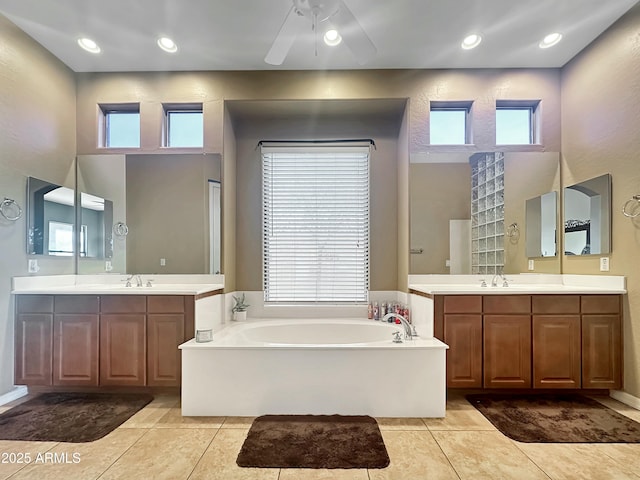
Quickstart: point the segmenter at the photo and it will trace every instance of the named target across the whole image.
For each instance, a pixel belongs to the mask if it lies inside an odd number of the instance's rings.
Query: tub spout
[[[394,317],[399,319],[404,328],[405,335],[405,340],[410,340],[414,337],[417,337],[418,335],[414,328],[403,316],[393,312],[387,314],[383,317],[382,321],[389,321],[387,320]]]

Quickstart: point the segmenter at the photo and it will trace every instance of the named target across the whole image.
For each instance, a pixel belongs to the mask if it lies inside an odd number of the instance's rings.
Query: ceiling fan
[[[344,42],[354,55],[360,65],[367,63],[377,52],[376,48],[353,14],[342,0],[292,0],[293,4],[286,17],[270,49],[265,58],[265,62],[272,65],[281,65],[286,57],[298,34],[308,27],[308,22],[311,21],[313,31],[316,36],[316,46],[319,24],[327,24],[327,29],[333,28],[338,31]]]

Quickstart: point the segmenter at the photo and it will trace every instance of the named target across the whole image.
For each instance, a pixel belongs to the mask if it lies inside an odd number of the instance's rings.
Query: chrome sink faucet
[[[404,328],[405,336],[404,334],[405,340],[410,340],[414,337],[417,337],[418,335],[414,327],[409,323],[405,317],[394,312],[392,312],[385,315],[382,319],[383,323],[394,317],[399,319]]]
[[[135,278],[136,280],[136,287],[142,287],[143,285],[142,279],[140,275],[138,274],[132,274],[127,278],[126,283],[126,287],[132,287],[131,280]]]
[[[497,287],[498,285],[498,279],[502,279],[503,280],[502,287],[507,287],[509,286],[507,278],[506,278],[502,272],[498,273],[496,273],[492,279],[491,283],[491,287]]]

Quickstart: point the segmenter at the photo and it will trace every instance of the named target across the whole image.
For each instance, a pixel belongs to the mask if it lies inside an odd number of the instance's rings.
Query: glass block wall
[[[504,266],[504,156],[503,152],[476,153],[470,157],[472,174],[471,209],[472,231],[472,274],[492,274],[501,272]]]

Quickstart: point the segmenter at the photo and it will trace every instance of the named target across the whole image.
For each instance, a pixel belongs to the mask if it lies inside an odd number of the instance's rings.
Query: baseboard
[[[0,406],[1,406],[18,399],[28,394],[28,388],[25,386],[15,386],[12,390],[5,394],[0,396]]]
[[[636,409],[640,411],[640,398],[634,396],[626,392],[618,390],[610,390],[610,396],[624,404]]]

